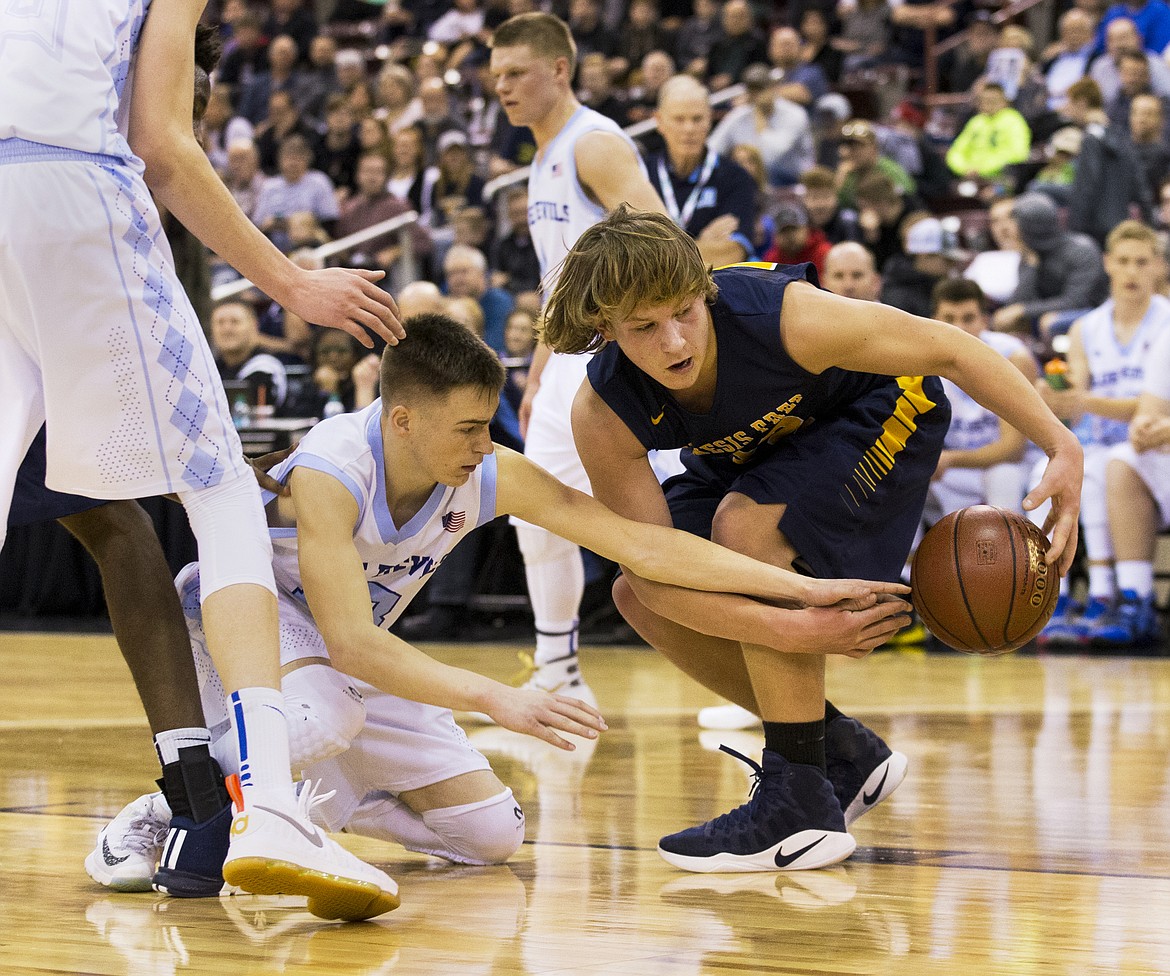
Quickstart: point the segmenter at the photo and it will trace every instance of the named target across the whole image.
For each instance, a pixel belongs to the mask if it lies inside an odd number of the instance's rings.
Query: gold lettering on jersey
[[[741,464],[747,463],[760,447],[771,444],[783,437],[795,432],[811,418],[802,419],[790,415],[803,399],[802,394],[797,394],[749,424],[749,430],[741,430],[693,449],[694,455],[730,454],[734,463]]]

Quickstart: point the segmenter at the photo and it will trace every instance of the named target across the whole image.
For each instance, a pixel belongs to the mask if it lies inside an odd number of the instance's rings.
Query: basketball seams
[[[1015,607],[1016,586],[1017,580],[1016,551],[1016,528],[1003,510],[997,510],[1004,524],[1011,553],[1011,571],[1012,575],[1008,606],[1003,626],[1003,639],[1001,648],[1012,643],[1008,630],[1012,623]]]
[[[954,520],[952,532],[951,557],[954,563],[955,576],[959,585],[960,595],[969,620],[984,646],[989,648],[993,645],[987,638],[977,620],[969,602],[965,585],[960,561],[959,532],[966,510],[961,510]]]

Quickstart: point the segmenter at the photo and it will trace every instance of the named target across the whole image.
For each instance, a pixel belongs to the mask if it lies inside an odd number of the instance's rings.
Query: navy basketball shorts
[[[74,515],[105,504],[106,501],[56,491],[48,488],[45,483],[46,467],[46,433],[43,425],[32,443],[18,470],[8,521],[9,528],[30,525]]]
[[[938,377],[899,377],[848,404],[836,417],[820,420],[782,440],[768,457],[745,468],[685,454],[686,471],[665,483],[664,490],[675,527],[709,539],[712,521],[720,503],[729,492],[741,493],[760,504],[783,504],[787,507],[777,527],[799,554],[798,565],[820,578],[857,578],[898,581],[922,516],[930,484],[949,425],[950,407]]]

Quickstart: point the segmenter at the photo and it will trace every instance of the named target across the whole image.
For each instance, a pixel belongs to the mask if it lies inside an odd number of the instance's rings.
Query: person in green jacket
[[[1031,132],[1023,116],[1011,106],[1001,85],[987,81],[977,95],[978,113],[969,120],[954,141],[946,156],[947,165],[957,176],[975,179],[996,179],[1006,166],[1025,161],[1029,156],[1031,145]]]

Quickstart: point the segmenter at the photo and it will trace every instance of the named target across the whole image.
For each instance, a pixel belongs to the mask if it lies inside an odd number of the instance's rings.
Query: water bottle
[[[242,392],[238,392],[234,399],[231,410],[234,426],[238,429],[245,427],[249,424],[250,418],[250,409],[246,395]]]
[[[344,406],[338,394],[333,392],[329,398],[323,409],[323,416],[325,420],[345,412]]]

